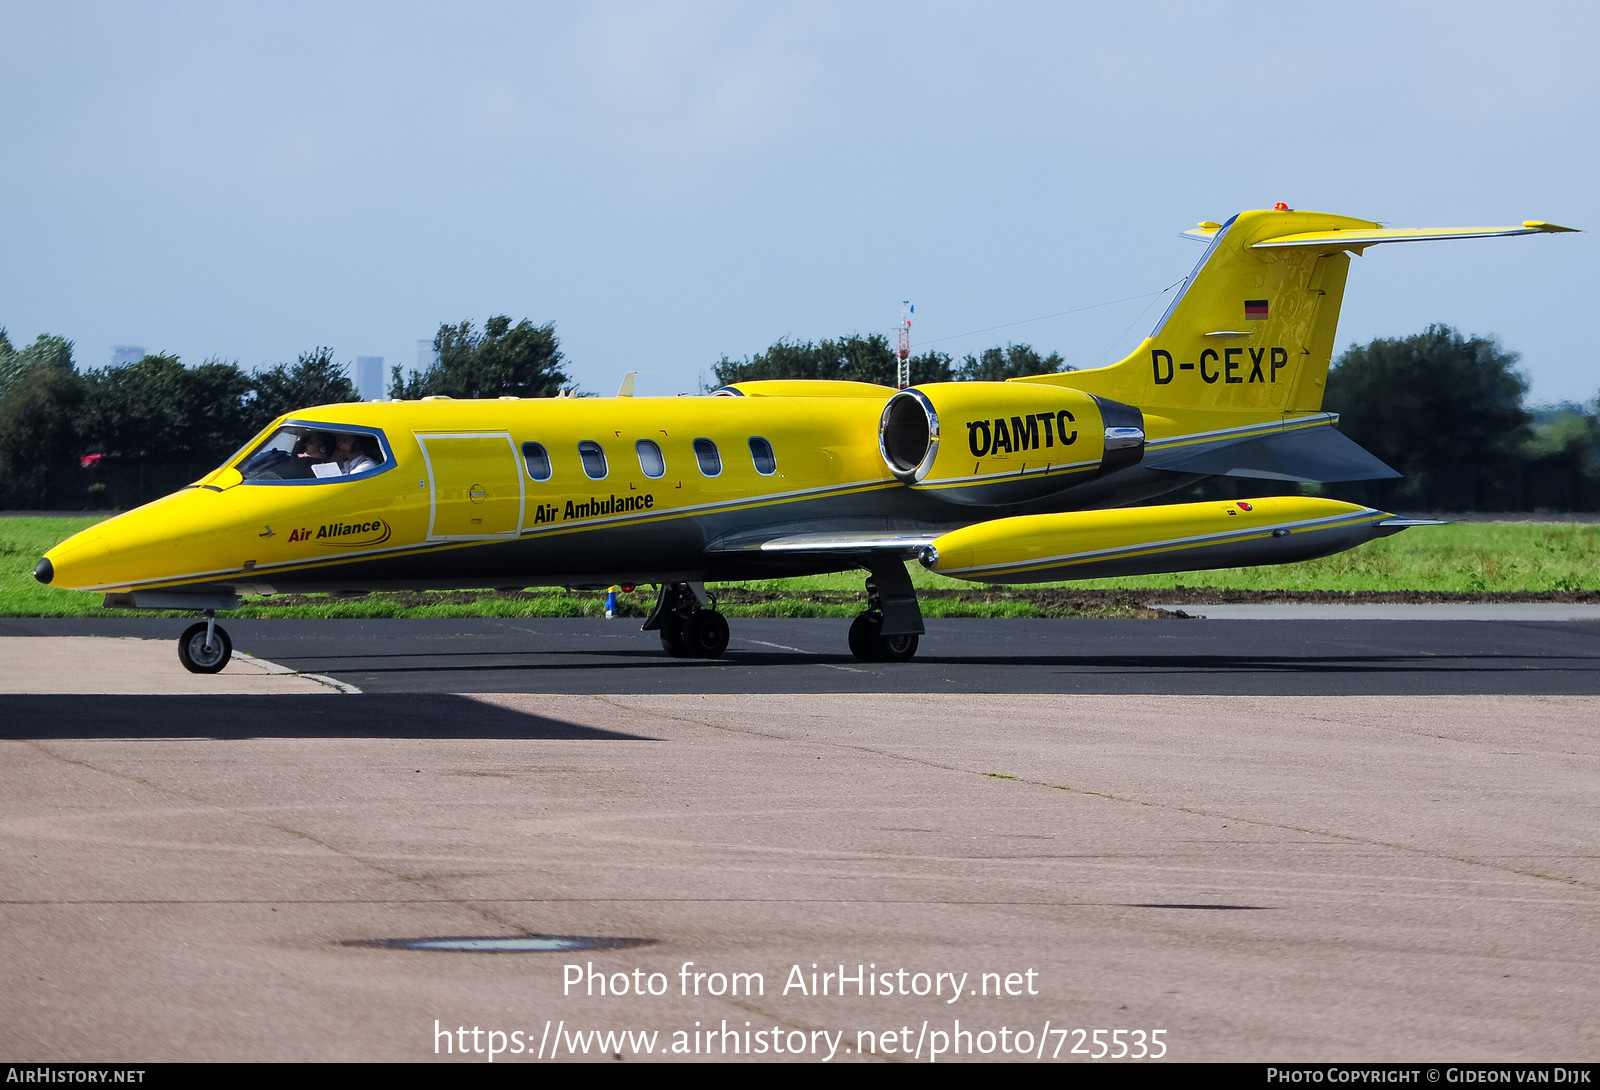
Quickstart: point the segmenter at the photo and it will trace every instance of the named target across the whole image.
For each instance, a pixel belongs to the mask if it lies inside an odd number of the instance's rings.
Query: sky
[[[1180,231],[1275,201],[1402,226],[1500,225],[1536,218],[1600,233],[1600,5],[1589,3],[1120,3],[328,3],[0,3],[0,323],[17,346],[44,332],[71,338],[80,368],[107,366],[115,344],[263,367],[318,347],[410,365],[441,323],[501,315],[554,323],[572,379],[606,395],[632,370],[641,396],[697,391],[721,357],[744,358],[775,343],[893,331],[904,299],[916,304],[912,345],[961,355],[1024,342],[1082,368],[1116,361],[1145,336],[1203,248]],[[1593,400],[1600,386],[1589,338],[1596,233],[1378,247],[1352,263],[1338,347],[1445,323],[1519,353],[1533,403]]]

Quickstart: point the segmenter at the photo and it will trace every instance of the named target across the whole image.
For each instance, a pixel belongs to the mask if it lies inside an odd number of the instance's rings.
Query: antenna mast
[[[905,390],[910,384],[910,331],[914,306],[907,301],[903,301],[899,325],[897,329],[898,389]]]

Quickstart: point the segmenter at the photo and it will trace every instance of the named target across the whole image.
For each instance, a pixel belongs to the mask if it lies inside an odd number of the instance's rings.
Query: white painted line
[[[236,651],[232,657],[250,662],[269,673],[303,678],[333,688],[342,693],[359,694],[363,691],[355,686],[328,676],[301,672],[290,667],[245,653]]]
[[[810,655],[817,655],[822,653],[796,647],[774,643],[766,641],[742,638],[740,642],[758,645]],[[869,671],[828,663],[822,663],[817,665],[849,672],[858,673],[869,673]]]

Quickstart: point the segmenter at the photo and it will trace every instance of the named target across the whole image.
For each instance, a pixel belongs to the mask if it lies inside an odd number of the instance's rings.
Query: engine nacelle
[[[1058,493],[1092,478],[1139,462],[1144,452],[1143,414],[1136,408],[1066,387],[1031,383],[955,382],[925,385],[897,392],[886,404],[880,422],[880,451],[889,469],[902,483],[959,504],[994,505],[1022,502]]]

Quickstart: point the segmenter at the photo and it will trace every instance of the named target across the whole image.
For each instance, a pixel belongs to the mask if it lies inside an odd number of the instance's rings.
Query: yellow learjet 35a
[[[899,391],[859,382],[742,382],[701,398],[392,401],[307,408],[276,421],[223,466],[187,488],[71,537],[38,562],[39,581],[107,594],[107,605],[199,610],[206,618],[183,634],[179,654],[191,671],[214,672],[227,663],[232,644],[213,616],[246,593],[494,586],[660,584],[658,604],[646,623],[671,654],[716,657],[728,644],[728,624],[706,599],[704,582],[865,569],[869,605],[850,627],[849,647],[860,660],[910,660],[924,626],[905,560],[960,579],[1017,583],[1279,563],[1327,555],[1417,523],[1369,508],[1310,496],[1131,507],[1211,475],[1319,482],[1395,477],[1395,472],[1339,433],[1321,407],[1350,255],[1389,242],[1504,236],[1568,230],[1534,220],[1517,227],[1406,229],[1278,205],[1189,231],[1209,247],[1149,338],[1112,367],[999,382],[934,383]]]

